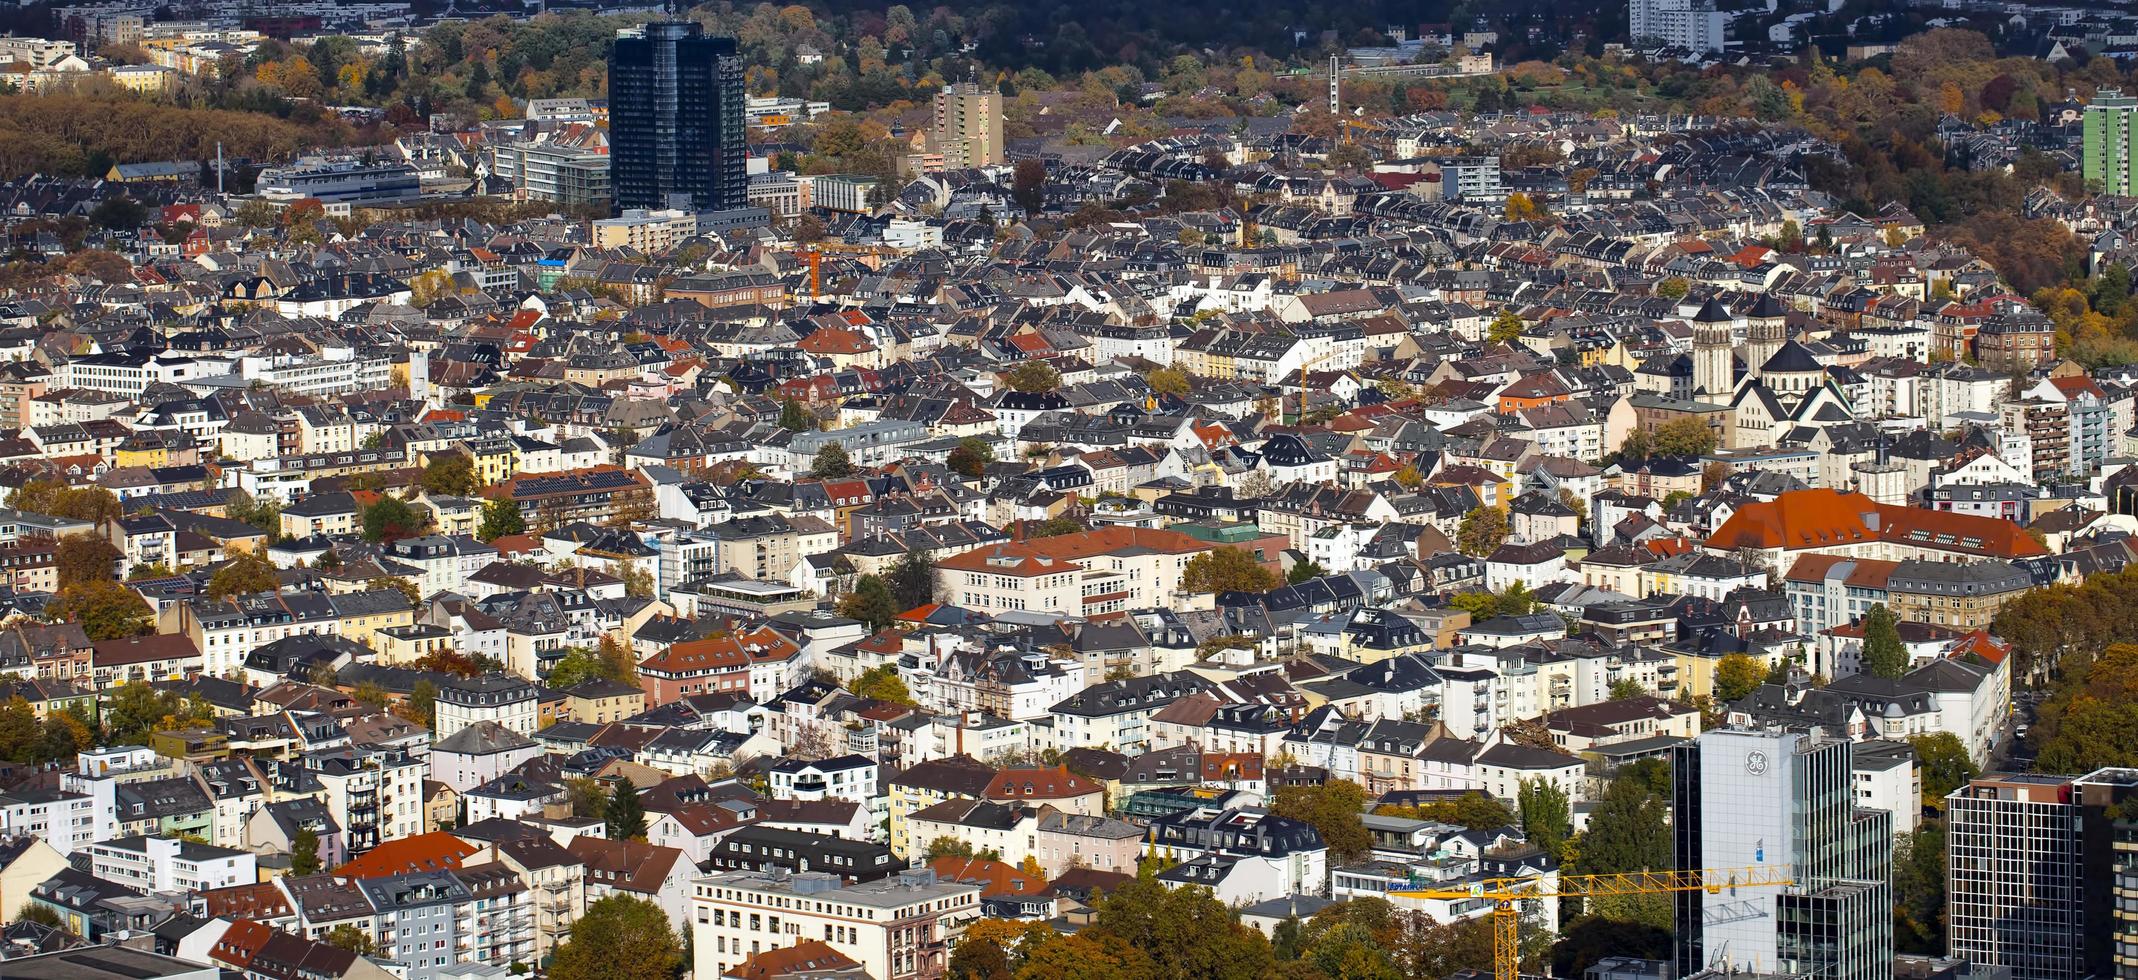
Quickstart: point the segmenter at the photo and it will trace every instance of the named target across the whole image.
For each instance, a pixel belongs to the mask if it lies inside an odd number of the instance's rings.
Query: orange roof
[[[1665,557],[1671,557],[1692,551],[1695,545],[1691,539],[1681,536],[1653,538],[1643,542],[1643,546],[1653,554]]]
[[[1045,889],[1047,884],[1043,879],[1028,874],[1002,861],[945,856],[934,859],[928,866],[940,880],[976,883],[982,885],[982,896],[1037,894]]]
[[[817,330],[797,343],[797,348],[805,352],[815,354],[856,354],[876,349],[858,330],[825,328]]]
[[[387,841],[336,869],[335,874],[358,878],[373,878],[420,871],[449,870],[461,867],[463,860],[479,851],[477,846],[444,832],[432,832]]]
[[[858,969],[862,965],[820,940],[806,940],[786,948],[771,949],[753,956],[724,973],[724,977],[740,980],[770,980],[800,973],[844,971]]]
[[[2012,650],[2009,644],[1992,636],[1985,630],[1977,629],[1954,643],[1948,655],[1953,658],[1972,654],[1992,664],[2001,664]]]
[[[1176,531],[1113,526],[1055,536],[986,546],[940,560],[937,566],[966,571],[986,571],[994,574],[1036,576],[1066,571],[1064,565],[1107,554],[1135,551],[1187,554],[1211,550],[1216,546]]]
[[[1970,515],[1878,504],[1862,494],[1821,488],[1784,492],[1771,501],[1748,502],[1706,541],[1709,550],[1728,551],[1744,548],[1802,550],[1844,547],[1882,541],[1944,551],[2009,559],[2048,555],[2047,550],[2011,522]]]
[[[938,610],[942,608],[941,603],[927,603],[899,614],[896,618],[903,621],[919,623],[923,623]]]
[[[499,551],[501,555],[511,555],[524,554],[542,549],[544,545],[537,535],[530,533],[502,535],[487,543]]]
[[[277,931],[262,923],[253,920],[240,918],[235,920],[208,952],[212,959],[246,969]]]

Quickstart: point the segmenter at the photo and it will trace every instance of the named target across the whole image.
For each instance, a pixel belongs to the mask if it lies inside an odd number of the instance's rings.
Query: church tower
[[[1734,346],[1730,313],[1711,297],[1692,318],[1694,398],[1726,402],[1735,389]]]
[[[1763,293],[1746,318],[1746,341],[1745,362],[1748,368],[1756,372],[1778,351],[1787,339],[1786,310],[1771,294]]]

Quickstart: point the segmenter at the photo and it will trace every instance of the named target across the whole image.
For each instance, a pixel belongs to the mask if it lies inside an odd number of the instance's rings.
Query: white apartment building
[[[1688,49],[1694,53],[1721,52],[1726,48],[1727,15],[1716,8],[1712,0],[1629,0],[1629,34],[1636,42],[1650,41]]]
[[[693,883],[692,931],[694,976],[717,977],[759,953],[816,939],[860,963],[869,976],[885,980],[941,976],[947,967],[949,952],[969,922],[979,917],[980,885],[939,882],[931,871],[922,870],[841,888],[838,877],[821,873],[782,875],[741,871],[701,878]]]
[[[117,882],[147,892],[189,892],[255,883],[258,879],[255,854],[247,851],[172,838],[149,837],[137,835],[90,844],[87,848],[91,871],[97,878]]]
[[[109,799],[100,807],[95,797],[83,793],[60,790],[24,789],[0,795],[0,836],[31,836],[43,839],[63,856],[111,836],[113,828],[113,805]]]

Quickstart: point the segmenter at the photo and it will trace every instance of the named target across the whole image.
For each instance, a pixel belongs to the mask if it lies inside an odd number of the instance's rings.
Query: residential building
[[[693,883],[692,940],[694,974],[714,978],[759,954],[818,940],[863,965],[869,976],[883,980],[920,980],[944,975],[949,954],[967,924],[980,915],[980,884],[940,882],[932,871],[918,870],[860,884],[842,885],[838,877],[823,873],[785,874],[739,871],[702,878]]]
[[[999,166],[1005,162],[1003,135],[1003,101],[1001,93],[984,88],[975,81],[946,85],[935,97],[932,149],[943,157],[943,168],[951,170]]]
[[[2081,174],[2090,192],[2113,196],[2138,196],[2138,170],[2134,170],[2133,161],[2138,159],[2138,97],[2126,95],[2116,88],[2102,88],[2085,108],[2081,121]]]

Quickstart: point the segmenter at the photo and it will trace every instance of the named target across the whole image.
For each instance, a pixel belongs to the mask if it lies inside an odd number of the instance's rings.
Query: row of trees
[[[102,693],[94,709],[82,701],[52,709],[40,719],[36,707],[19,695],[0,705],[0,757],[15,763],[36,764],[71,761],[77,752],[102,744],[145,744],[152,733],[210,724],[216,716],[212,707],[199,699],[157,689],[143,682],[131,682]]]

